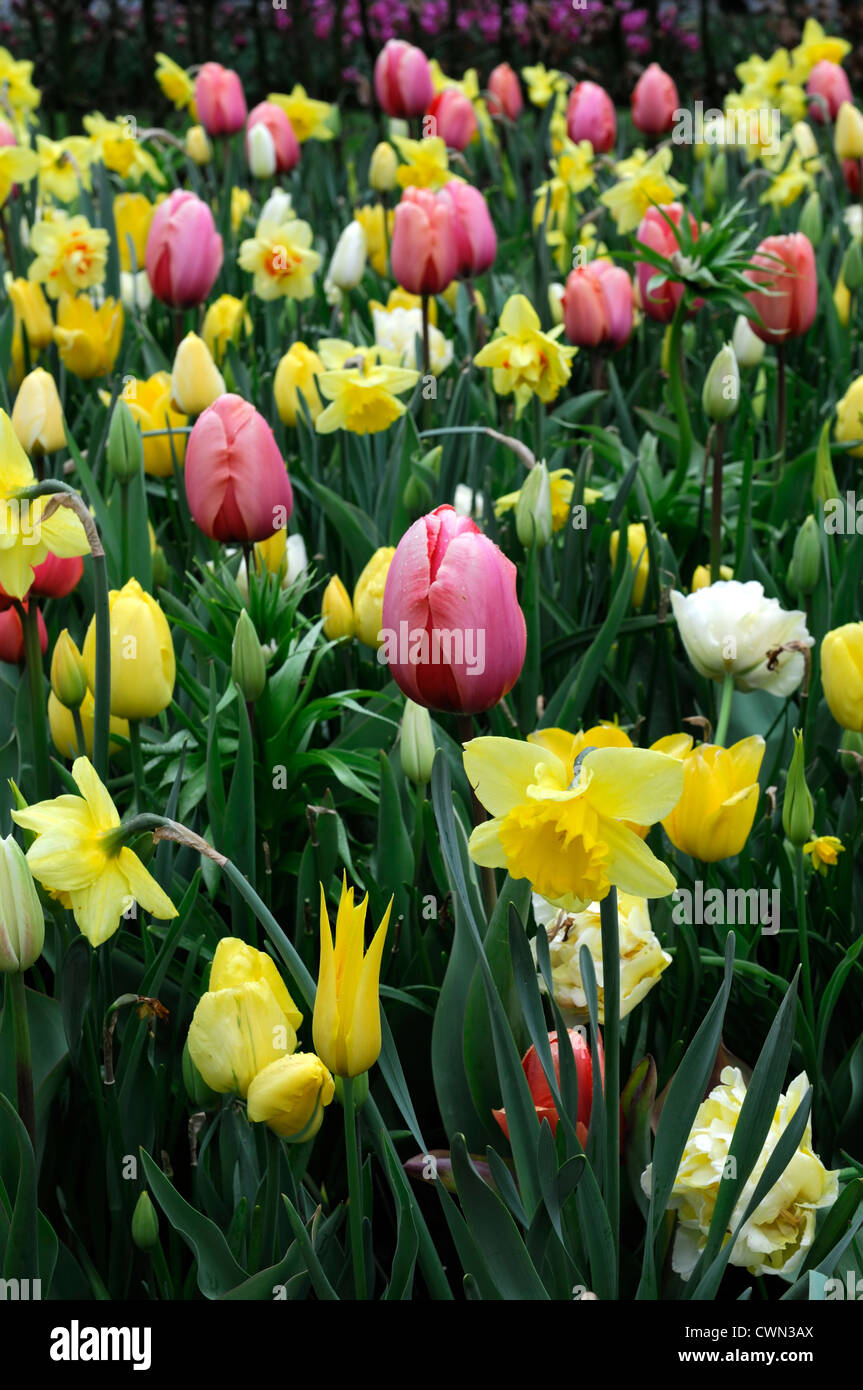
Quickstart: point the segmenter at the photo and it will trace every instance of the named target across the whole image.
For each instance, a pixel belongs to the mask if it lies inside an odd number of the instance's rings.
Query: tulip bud
[[[425,479],[415,472],[409,477],[404,489],[402,499],[405,509],[413,521],[432,508],[434,501],[432,491]]]
[[[839,489],[832,463],[830,444],[830,420],[823,425],[817,448],[812,488],[813,500],[826,507],[828,502],[840,496]]]
[[[277,160],[275,142],[265,123],[261,122],[254,125],[248,130],[246,142],[249,170],[253,177],[261,179],[272,177],[276,170]]]
[[[751,400],[751,406],[754,416],[759,422],[763,420],[766,405],[767,387],[766,371],[763,366],[759,370],[756,379],[755,388]]]
[[[708,418],[716,422],[725,422],[735,414],[739,403],[740,385],[739,368],[733,348],[730,343],[726,343],[715,357],[705,380],[702,395],[702,404]]]
[[[22,447],[29,455],[40,456],[63,448],[66,442],[62,407],[54,379],[50,373],[41,368],[36,368],[23,379],[17,394],[11,416],[12,427]]]
[[[863,734],[852,730],[844,730],[840,745],[840,761],[844,769],[849,775],[860,774],[863,769]]]
[[[204,341],[191,331],[180,343],[177,349],[172,370],[171,386],[173,407],[185,414],[199,416],[220,397],[226,394],[224,378],[216,366],[211,354]]]
[[[266,664],[263,650],[252,622],[247,611],[243,608],[238,619],[232,645],[232,678],[246,702],[254,702],[261,696],[266,684]]]
[[[436,751],[434,742],[431,719],[428,709],[415,703],[411,699],[406,699],[401,732],[401,760],[404,773],[414,785],[419,787],[424,785],[430,780],[432,767]]]
[[[353,220],[342,232],[335,247],[325,282],[325,292],[328,288],[347,293],[360,283],[365,270],[367,249],[366,234],[360,222]]]
[[[817,585],[821,571],[821,547],[820,530],[814,516],[808,515],[804,521],[796,537],[787,576],[789,588],[794,592],[803,596],[811,594]]]
[[[798,230],[806,235],[814,247],[819,246],[823,233],[823,220],[820,196],[817,191],[813,191],[806,200],[799,219]]]
[[[850,243],[843,260],[841,270],[841,277],[848,290],[852,292],[858,291],[863,285],[863,248],[856,238]]]
[[[158,1216],[148,1193],[145,1189],[140,1194],[133,1213],[131,1231],[133,1243],[141,1250],[145,1251],[150,1249],[158,1243],[159,1237],[159,1225]]]
[[[834,147],[838,160],[863,158],[863,114],[849,102],[845,101],[840,106],[834,131]]]
[[[369,184],[372,189],[378,192],[390,192],[396,187],[397,181],[396,174],[398,163],[396,152],[388,142],[380,142],[374,149],[371,159],[369,171]]]
[[[794,750],[786,781],[782,812],[782,824],[786,836],[794,847],[801,848],[810,839],[814,816],[813,802],[805,779],[805,757],[802,731],[794,730]]]
[[[0,838],[0,972],[19,972],[28,969],[40,957],[44,943],[44,917],[31,872],[22,850],[11,834],[5,840]]]
[[[107,447],[107,458],[110,469],[121,484],[129,484],[143,469],[143,443],[140,428],[127,404],[122,398],[118,398],[111,419]]]
[[[515,510],[516,530],[520,541],[527,549],[533,546],[544,547],[552,537],[552,511],[550,478],[545,461],[540,461],[530,470],[527,480],[520,490]]]
[[[209,163],[212,158],[212,147],[203,125],[194,125],[187,130],[185,141],[185,153],[196,165],[203,166]]]
[[[65,627],[57,638],[52,656],[50,675],[52,690],[62,705],[70,709],[78,709],[88,691],[86,673],[82,655]]]
[[[356,635],[360,641],[373,648],[378,648],[381,640],[383,600],[388,571],[395,552],[395,547],[380,547],[375,552],[359,576],[353,595],[353,609]]]
[[[765,344],[753,331],[749,321],[744,315],[738,315],[735,324],[732,339],[732,347],[739,366],[743,368],[751,368],[760,364],[765,352]]]
[[[849,321],[851,309],[851,294],[843,279],[841,268],[833,294],[833,300],[839,322],[843,328],[847,327]]]
[[[559,282],[550,282],[548,289],[548,303],[553,325],[558,326],[564,322],[563,300],[565,291],[564,285]]]
[[[323,594],[321,612],[324,619],[323,631],[328,640],[335,641],[354,637],[355,628],[353,608],[350,597],[340,578],[334,574]]]

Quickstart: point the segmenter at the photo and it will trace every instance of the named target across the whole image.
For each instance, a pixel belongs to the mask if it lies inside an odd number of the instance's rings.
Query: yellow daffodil
[[[343,879],[334,943],[330,926],[324,890],[321,884],[321,942],[320,965],[313,1019],[313,1034],[315,1050],[327,1068],[337,1076],[355,1077],[369,1070],[380,1054],[381,1038],[379,983],[382,956],[392,903],[392,898],[368,949],[364,955],[364,930],[369,895],[355,908],[353,888],[349,889]]]
[[[632,567],[636,570],[631,599],[631,607],[638,609],[642,605],[649,575],[649,558],[646,529],[643,523],[633,523],[627,527],[627,547]],[[619,541],[619,531],[614,531],[610,538],[609,552],[612,568],[616,565]]]
[[[229,294],[223,294],[208,307],[202,329],[202,337],[215,361],[220,364],[226,355],[228,342],[239,343],[241,336],[251,336],[253,329],[252,320],[246,309],[246,298],[239,299]]]
[[[91,186],[90,164],[93,156],[92,143],[84,137],[70,137],[57,142],[37,133],[36,141],[39,164],[39,193],[41,198],[53,198],[62,203],[70,203],[77,197],[80,189],[90,190]]]
[[[143,432],[177,429],[187,424],[188,416],[174,409],[172,403],[172,381],[170,373],[160,370],[148,378],[126,380],[121,397]],[[144,471],[152,477],[170,477],[173,472],[173,458],[180,467],[184,460],[187,436],[182,432],[172,435],[158,434],[142,440]],[[100,398],[107,407],[110,403],[110,393],[100,392]]]
[[[33,568],[51,554],[67,558],[88,554],[89,547],[80,519],[67,507],[60,507],[47,518],[43,515],[50,498],[21,499],[18,495],[36,482],[31,464],[15,433],[9,416],[0,409],[0,586],[12,598],[23,598],[33,582]]]
[[[694,858],[710,863],[737,855],[743,849],[752,827],[760,794],[758,776],[765,749],[764,738],[755,734],[728,748],[707,744],[692,746],[694,740],[689,735],[673,735],[667,740],[661,740],[653,747],[682,759],[684,771],[683,792],[677,805],[663,821],[663,828],[676,848]]]
[[[393,209],[386,211],[382,203],[354,208],[354,218],[363,228],[366,238],[366,247],[368,259],[375,272],[383,278],[387,275],[387,245],[391,241],[395,214]],[[386,235],[384,220],[386,215]]]
[[[625,234],[636,229],[650,205],[669,203],[685,191],[685,186],[669,174],[672,161],[672,149],[666,145],[648,158],[640,151],[641,158],[634,156],[616,165],[615,170],[619,181],[600,196],[600,202],[610,209],[619,233]]]
[[[825,60],[838,64],[851,52],[852,44],[843,39],[826,35],[822,26],[814,18],[808,17],[805,23],[800,45],[793,52],[793,57],[796,65],[805,70],[804,78],[808,76],[814,66],[819,62]]]
[[[506,868],[513,878],[527,878],[537,892],[557,906],[576,911],[607,896],[612,886],[644,898],[665,896],[676,886],[672,875],[625,822],[650,825],[668,815],[680,799],[684,777],[681,761],[661,752],[629,748],[596,748],[586,753],[574,778],[570,764],[537,742],[491,737],[474,739],[464,745],[464,766],[469,782],[492,819],[473,829],[469,843],[470,858],[484,866]]]
[[[16,60],[6,48],[0,48],[0,87],[4,92],[4,99],[17,118],[38,107],[41,100],[41,94],[31,80],[34,65],[32,61]]]
[[[569,84],[567,78],[560,72],[554,69],[546,69],[542,63],[531,66],[527,66],[521,69],[521,75],[527,85],[528,98],[532,104],[543,109],[555,95],[566,91]]]
[[[567,139],[558,157],[552,161],[552,168],[573,194],[577,194],[592,186],[595,181],[593,147],[589,140],[583,140],[576,144]]]
[[[284,296],[300,300],[307,298],[314,293],[313,275],[321,263],[321,255],[312,249],[312,230],[308,223],[293,219],[281,225],[265,222],[258,224],[255,237],[243,241],[239,249],[238,262],[241,268],[254,274],[253,290],[258,297],[268,300]]]
[[[297,141],[301,144],[310,139],[322,141],[332,140],[335,134],[331,121],[334,108],[328,103],[310,98],[301,84],[295,84],[290,94],[271,93],[266,99],[283,109],[291,122]]]
[[[38,155],[28,147],[16,145],[0,146],[0,205],[6,202],[14,185],[28,184],[39,172],[40,165]]]
[[[417,186],[438,190],[455,177],[450,171],[446,144],[443,138],[438,136],[415,140],[394,135],[393,141],[404,163],[398,167],[396,177],[400,187]]]
[[[54,334],[60,358],[68,370],[85,381],[106,374],[113,369],[121,345],[124,323],[124,312],[121,304],[109,297],[97,310],[86,295],[64,294],[59,300],[57,324]]]
[[[838,861],[838,856],[845,848],[838,837],[832,836],[819,836],[803,845],[803,852],[810,855],[813,868],[826,877],[828,867],[834,867]]]
[[[156,79],[163,93],[177,110],[189,110],[194,120],[196,116],[194,98],[194,79],[179,65],[164,53],[156,52]]]
[[[146,245],[150,226],[156,207],[142,193],[122,193],[114,198],[113,209],[116,236],[121,270],[128,272],[141,270],[145,266]]]
[[[34,877],[73,911],[77,925],[94,947],[103,943],[117,931],[124,913],[128,913],[134,902],[159,919],[168,920],[178,915],[173,903],[132,850],[123,844],[123,830],[115,805],[88,758],[78,757],[73,764],[72,775],[81,796],[67,794],[12,812],[14,822],[37,836],[27,852],[27,860]]]
[[[498,395],[514,394],[519,416],[533,394],[546,403],[554,400],[571,375],[571,361],[577,350],[574,346],[562,345],[557,341],[564,329],[561,324],[547,333],[542,332],[538,315],[524,295],[517,294],[510,297],[505,304],[495,336],[475,356],[474,365],[493,369],[493,388]]]
[[[387,365],[377,360],[373,351],[365,353],[357,366],[345,366],[325,371],[318,379],[318,389],[321,396],[330,403],[315,421],[316,432],[324,434],[342,428],[357,434],[377,433],[386,429],[406,411],[406,406],[395,398],[416,386],[420,374],[415,370]],[[324,360],[324,344],[319,344],[319,350]]]
[[[29,280],[44,284],[48,297],[56,299],[63,293],[75,294],[79,291],[103,283],[110,237],[103,228],[91,227],[86,218],[80,215],[69,218],[64,214],[58,214],[50,219],[37,222],[31,232],[30,245],[36,256],[28,271]]]
[[[117,173],[124,179],[130,178],[137,183],[146,175],[158,184],[164,184],[166,180],[154,158],[144,147],[133,126],[127,121],[110,121],[97,112],[84,117],[82,122],[95,147],[95,158],[100,159],[107,169]]]
[[[231,191],[231,224],[233,232],[237,234],[251,208],[251,195],[248,189],[241,188],[235,185]]]

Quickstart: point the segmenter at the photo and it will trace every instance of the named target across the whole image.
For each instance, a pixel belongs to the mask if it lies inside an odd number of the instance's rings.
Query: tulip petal
[[[583,768],[590,778],[587,794],[591,805],[601,816],[647,824],[660,820],[670,812],[680,799],[683,790],[684,772],[682,761],[664,754],[642,749],[596,749],[585,757]]]
[[[378,1058],[381,1048],[381,1029],[379,992],[381,961],[393,901],[392,897],[364,958],[354,999],[350,1025],[345,1038],[349,1070],[349,1075],[355,1076],[367,1071]]]

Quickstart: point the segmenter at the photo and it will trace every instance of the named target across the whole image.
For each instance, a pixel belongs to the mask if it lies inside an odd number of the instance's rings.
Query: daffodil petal
[[[601,816],[644,824],[651,824],[664,818],[679,801],[683,791],[684,769],[680,759],[650,750],[609,748],[596,750],[586,755],[582,768],[591,778],[587,793],[590,803]]]
[[[165,892],[144,866],[136,854],[127,847],[123,847],[119,856],[119,868],[125,876],[131,894],[142,908],[161,920],[169,920],[177,916],[177,910]]]
[[[563,790],[567,784],[567,768],[555,754],[537,744],[499,737],[483,737],[469,741],[464,747],[464,766],[466,775],[480,802],[492,816],[506,815],[513,807],[527,800],[527,788],[537,782],[538,776],[544,773]]]
[[[111,797],[88,758],[80,757],[75,760],[72,769],[72,777],[90,809],[95,824],[99,829],[104,830],[119,826],[120,819]]]
[[[470,836],[468,847],[471,859],[482,867],[505,868],[507,861],[499,840],[500,819],[494,819],[482,823],[473,830]]]
[[[611,882],[624,892],[646,898],[664,897],[674,890],[676,881],[668,869],[636,834],[618,821],[600,818],[600,833],[608,851],[606,871]]]

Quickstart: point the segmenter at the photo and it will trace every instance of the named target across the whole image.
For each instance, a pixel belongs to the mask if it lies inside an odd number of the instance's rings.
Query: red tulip
[[[248,132],[257,124],[264,125],[272,138],[276,157],[276,171],[282,173],[290,172],[300,160],[300,147],[292,125],[285,111],[274,103],[265,101],[258,104],[249,114],[246,124],[246,140],[248,157]]]
[[[12,664],[24,664],[25,654],[23,628],[17,609],[11,607],[0,613],[0,661]],[[48,641],[47,632],[41,612],[37,609],[37,622],[41,654],[47,652]],[[26,611],[29,607],[28,600],[23,600],[22,605]]]
[[[609,344],[616,349],[622,347],[629,338],[633,323],[633,293],[631,280],[626,271],[606,260],[600,259],[574,269],[567,278],[562,303],[566,335],[570,341],[584,347],[595,347],[601,344]]]
[[[378,55],[374,70],[374,83],[377,100],[388,116],[399,118],[409,118],[424,114],[435,95],[428,59],[421,50],[401,40],[390,39]]]
[[[592,1106],[593,1080],[591,1051],[582,1030],[573,1027],[568,1033],[575,1061],[578,1089],[576,1132],[582,1147],[586,1144]],[[538,1122],[547,1119],[554,1136],[559,1118],[545,1073],[535,1047],[532,1045],[521,1061],[535,1107]],[[548,1034],[557,1083],[560,1088],[560,1068],[557,1031]],[[510,1138],[505,1108],[491,1111],[506,1137]],[[604,1057],[600,1035],[598,1041],[601,1074],[604,1080]]]
[[[284,525],[292,512],[293,494],[285,466],[270,426],[252,405],[233,394],[224,394],[201,414],[187,440],[184,475],[189,508],[198,527],[214,539],[246,544],[268,538]]]
[[[387,573],[382,612],[383,641],[377,659],[388,662],[396,685],[416,703],[433,709],[470,714],[490,709],[511,689],[521,672],[526,652],[526,624],[516,596],[516,567],[469,518],[458,516],[452,506],[444,505],[415,522],[401,539]]]
[[[523,108],[523,100],[518,77],[510,64],[504,62],[496,66],[491,73],[488,80],[488,91],[490,95],[487,104],[490,115],[498,119],[502,113],[510,121],[516,121]]]
[[[680,250],[680,244],[668,219],[679,229],[684,210],[681,204],[675,203],[658,207],[649,207],[637,231],[637,240],[667,259]],[[647,287],[652,277],[659,273],[656,266],[646,261],[639,261],[636,268],[640,299],[644,311],[655,320],[665,323],[670,322],[685,290],[682,282],[669,279],[648,294]],[[699,231],[698,224],[692,214],[686,213],[693,237],[697,238]],[[692,309],[699,308],[703,300],[696,300]]]
[[[217,63],[207,62],[201,68],[195,81],[195,102],[199,120],[210,136],[229,136],[241,130],[246,120],[247,108],[241,80],[236,72]]]
[[[456,275],[459,261],[459,243],[452,201],[428,189],[411,186],[405,189],[395,211],[391,251],[392,272],[402,287],[412,294],[438,294],[446,288]]]
[[[750,321],[754,332],[765,342],[776,345],[807,332],[814,320],[817,306],[817,283],[813,247],[807,236],[799,233],[771,236],[761,242],[752,258],[758,269],[746,271],[747,278],[762,288],[749,292],[746,297],[763,322]]]
[[[654,62],[642,73],[631,96],[631,111],[633,122],[637,129],[648,135],[659,135],[671,129],[674,121],[674,113],[679,107],[679,99],[676,86],[670,75]]]
[[[590,81],[581,81],[572,89],[567,108],[567,131],[570,139],[576,143],[585,139],[589,141],[596,153],[606,153],[614,148],[617,127],[615,107],[611,98],[603,87]]]
[[[62,558],[49,553],[45,560],[34,567],[34,579],[29,592],[34,595],[55,598],[65,597],[76,588],[83,574],[83,561],[82,557]]]
[[[851,195],[856,198],[860,197],[861,187],[861,165],[863,161],[856,159],[842,159],[842,170],[846,187]]]
[[[840,65],[826,59],[816,63],[811,72],[805,88],[808,95],[820,96],[827,103],[830,119],[834,121],[843,102],[853,102],[853,97],[849,80],[844,70]],[[822,105],[818,102],[810,102],[809,114],[812,119],[820,123],[825,119]]]
[[[185,190],[176,190],[156,209],[151,223],[146,246],[146,270],[153,292],[157,299],[175,308],[197,307],[207,297],[220,271],[223,258],[223,240],[216,230],[212,214],[208,206],[194,194]]]
[[[428,133],[442,137],[447,146],[458,151],[464,150],[478,132],[477,120],[472,103],[461,91],[453,88],[447,88],[437,94],[428,107],[427,116],[435,122]]]
[[[458,260],[455,276],[462,278],[471,278],[486,271],[494,262],[497,248],[496,235],[484,196],[478,189],[466,183],[451,181],[440,191],[440,199],[451,204],[455,221],[455,230]]]

